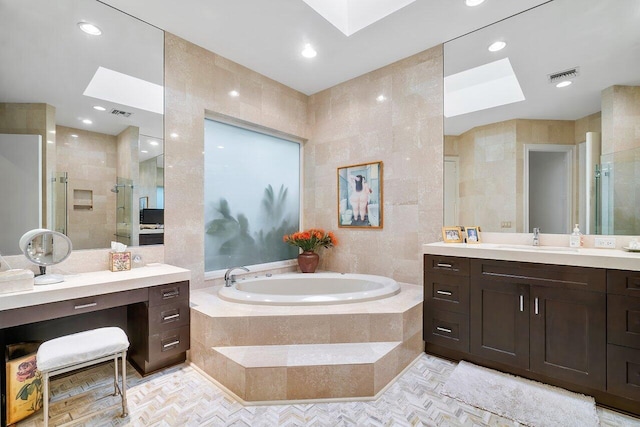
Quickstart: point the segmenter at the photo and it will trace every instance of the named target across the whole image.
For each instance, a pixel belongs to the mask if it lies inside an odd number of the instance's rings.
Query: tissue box
[[[0,294],[5,293],[25,291],[32,290],[34,286],[34,274],[31,270],[19,269],[12,269],[0,273]]]
[[[119,271],[126,271],[131,269],[131,252],[110,252],[109,255],[109,266],[110,270],[114,272]]]

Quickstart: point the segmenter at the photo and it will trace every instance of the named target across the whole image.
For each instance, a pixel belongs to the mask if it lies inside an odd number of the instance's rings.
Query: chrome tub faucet
[[[533,246],[539,246],[539,238],[540,228],[536,227],[537,228],[533,228]]]
[[[225,287],[229,287],[236,283],[236,279],[235,275],[230,274],[235,270],[237,269],[241,269],[247,272],[251,271],[249,269],[245,267],[240,266],[238,267],[234,267],[230,268],[225,272],[224,279],[225,283]]]

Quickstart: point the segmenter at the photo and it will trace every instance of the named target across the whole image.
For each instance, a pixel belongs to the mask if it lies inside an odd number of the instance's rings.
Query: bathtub
[[[313,305],[351,303],[386,298],[394,295],[400,292],[400,287],[395,280],[380,276],[357,274],[325,273],[300,274],[286,274],[268,277],[240,280],[234,285],[230,287],[222,287],[218,293],[220,298],[227,301],[250,304],[275,305]]]

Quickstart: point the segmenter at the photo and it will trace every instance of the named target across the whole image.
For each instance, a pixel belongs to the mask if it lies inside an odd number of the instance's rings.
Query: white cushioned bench
[[[37,368],[41,371],[43,378],[43,395],[44,426],[48,427],[49,393],[49,378],[53,376],[111,360],[114,360],[114,395],[120,394],[122,402],[122,417],[127,417],[126,400],[126,353],[129,346],[128,338],[122,329],[115,327],[105,327],[52,339],[41,344],[37,353]],[[122,388],[118,387],[118,357],[122,358]]]

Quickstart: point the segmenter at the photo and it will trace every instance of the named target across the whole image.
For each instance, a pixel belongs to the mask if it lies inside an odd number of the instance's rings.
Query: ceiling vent
[[[126,118],[130,117],[133,113],[124,111],[123,110],[113,109],[110,112],[110,113],[119,117],[126,117]]]
[[[561,81],[573,79],[579,76],[579,67],[575,67],[570,69],[554,73],[548,75],[548,83],[556,83]]]

